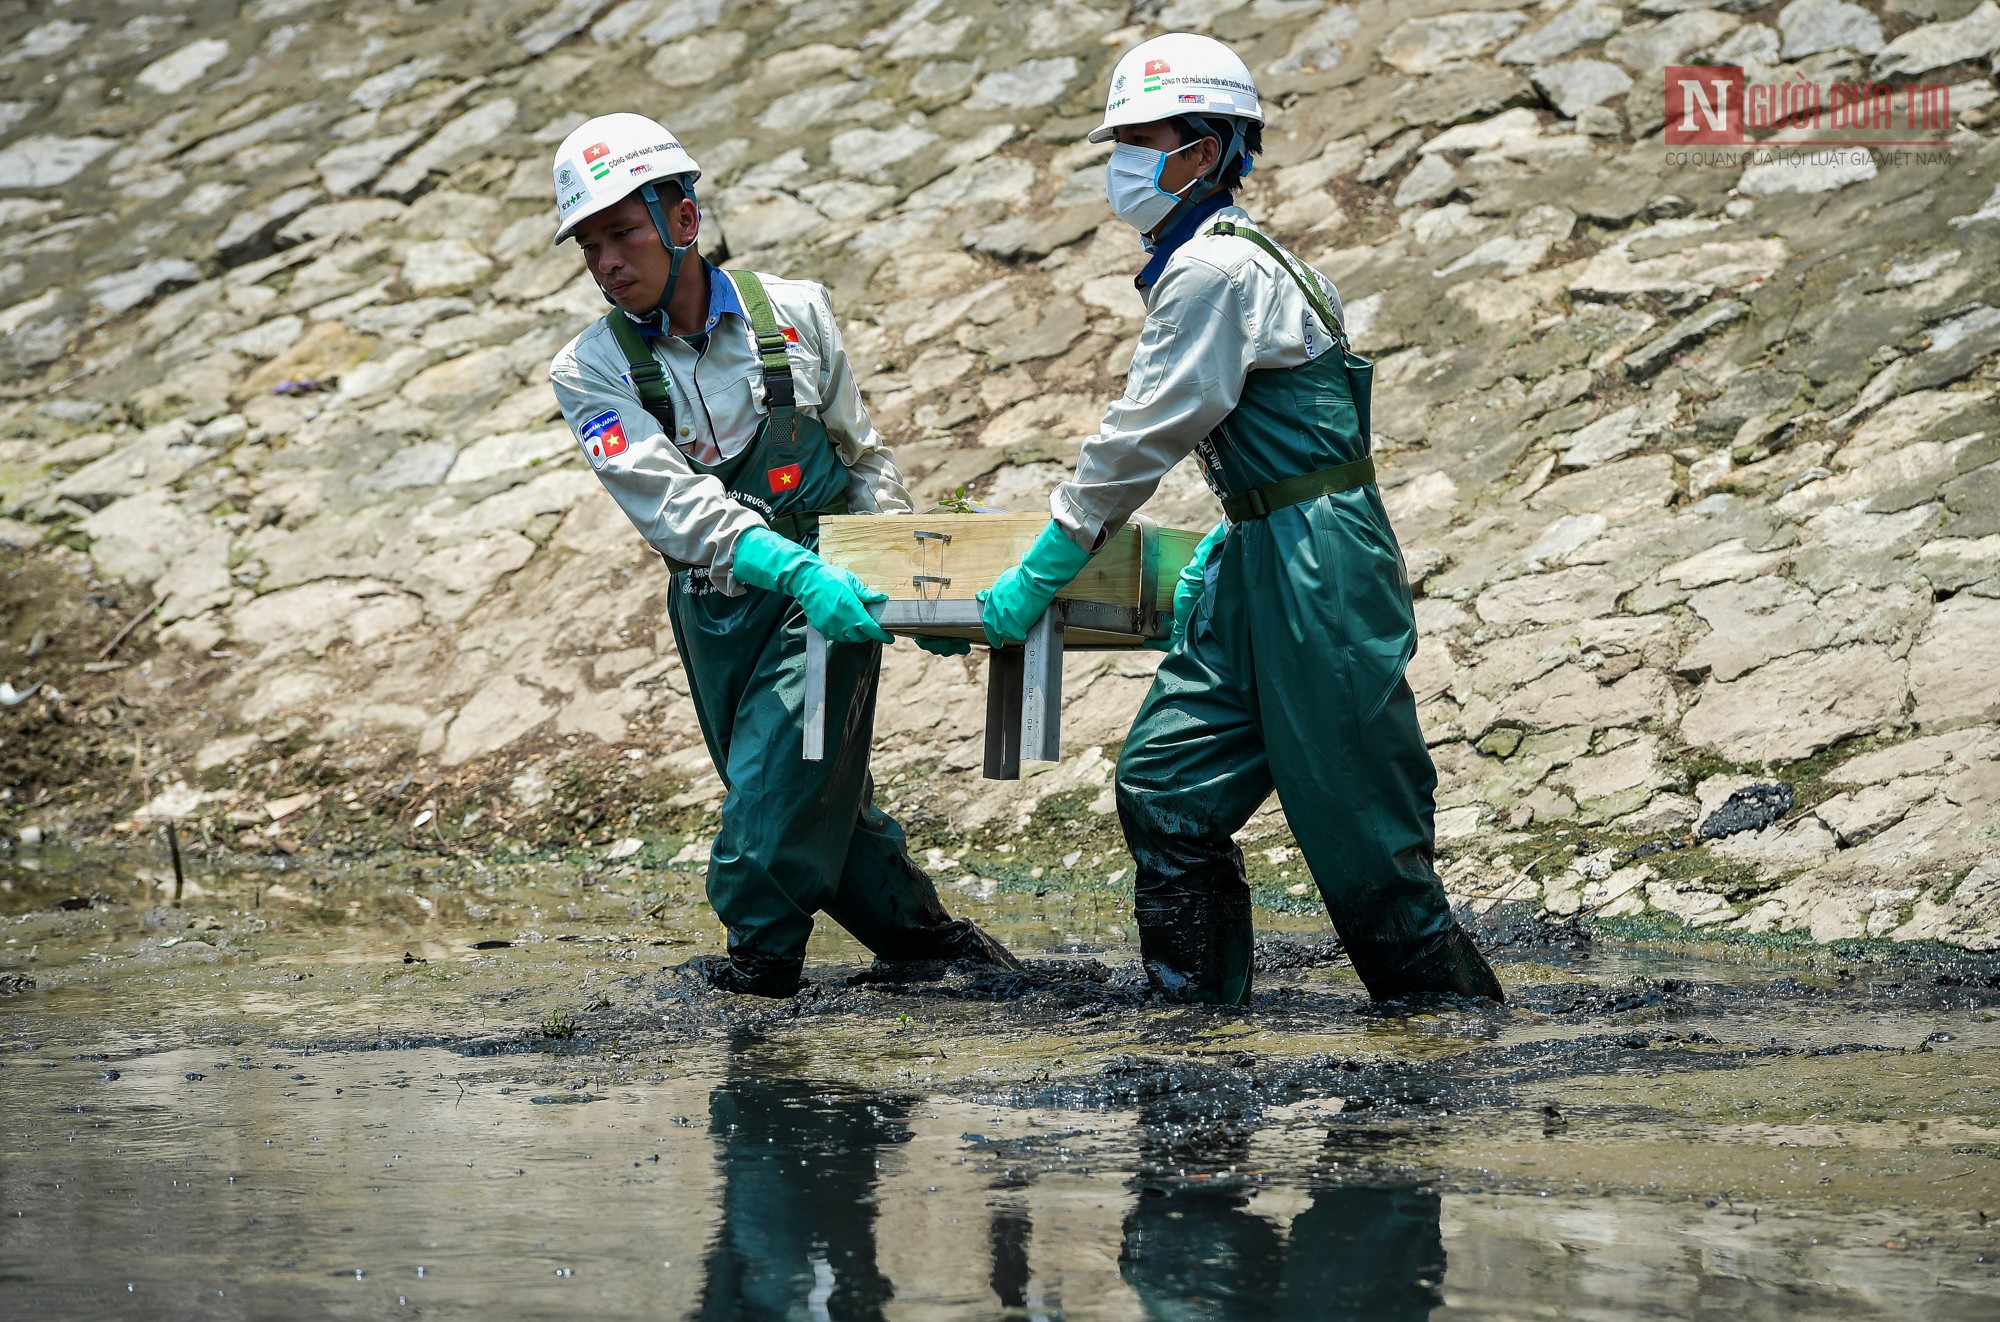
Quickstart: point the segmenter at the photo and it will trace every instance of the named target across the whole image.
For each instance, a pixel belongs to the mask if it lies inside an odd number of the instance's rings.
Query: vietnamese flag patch
[[[579,440],[589,457],[594,470],[600,469],[612,458],[625,452],[628,443],[616,410],[606,410],[585,421],[579,430]]]
[[[785,326],[779,328],[788,345],[797,345],[801,343],[799,333],[794,327]]]
[[[767,471],[767,478],[771,492],[780,493],[796,490],[802,482],[802,471],[799,464],[792,464]]]

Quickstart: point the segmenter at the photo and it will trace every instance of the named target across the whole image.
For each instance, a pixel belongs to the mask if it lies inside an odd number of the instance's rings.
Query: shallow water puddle
[[[1372,1318],[1690,1316],[1729,1298],[1753,1317],[1992,1316],[1991,1242],[1937,1209],[1832,1211],[1817,1197],[1798,1211],[1741,1148],[1627,1125],[1605,1142],[1443,1126],[1341,1127],[1337,1101],[1291,1107],[1260,1128],[1190,1123],[1167,1102],[1127,1110],[1002,1107],[943,1096],[852,1090],[783,1074],[784,1053],[751,1049],[680,1078],[558,1081],[436,1050],[314,1054],[184,1049],[101,1062],[12,1053],[0,1081],[7,1232],[0,1289],[12,1316],[380,1316],[405,1308],[434,1315],[834,1318],[965,1316]],[[1808,1181],[1837,1150],[1842,1171],[1964,1172],[1969,1161],[1937,1145],[1874,1152],[1780,1142]],[[1662,1182],[1657,1196],[1580,1192],[1571,1182],[1607,1174]],[[1679,1190],[1723,1173],[1739,1196],[1711,1204]],[[1496,1188],[1462,1183],[1483,1167]],[[1778,1151],[1751,1137],[1751,1157]]]
[[[978,914],[1032,959],[1032,977],[882,978],[838,935],[816,937],[812,987],[787,1004],[722,997],[664,968],[714,944],[713,923],[690,904],[649,920],[658,891],[621,893],[550,867],[453,871],[424,859],[425,874],[283,876],[286,890],[324,903],[244,906],[260,879],[230,878],[184,909],[145,908],[109,877],[86,909],[50,901],[94,890],[44,875],[8,892],[0,974],[18,979],[0,1016],[0,1315],[65,1317],[385,1316],[867,1318],[1985,1318],[2000,1310],[2000,963],[1945,953],[1610,942],[1528,925],[1490,931],[1510,1006],[1371,1009],[1349,970],[1312,954],[1313,924],[1273,919],[1255,1006],[1233,1013],[1152,1004],[1127,944],[1079,949],[1077,920],[1016,894]]]

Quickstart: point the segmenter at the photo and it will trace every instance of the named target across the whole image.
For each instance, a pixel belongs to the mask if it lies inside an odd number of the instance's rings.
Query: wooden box
[[[1049,522],[1047,514],[931,513],[905,516],[831,516],[821,519],[819,554],[828,562],[846,569],[896,602],[968,602],[1021,560]],[[1150,637],[1163,637],[1171,621],[1175,583],[1205,533],[1160,527],[1137,517],[1117,532],[1062,593],[1060,600],[1075,604],[1067,625],[1068,645],[1133,646]],[[933,620],[920,625],[902,623],[911,613],[898,609],[884,624],[894,632],[978,639],[979,628]],[[939,618],[964,611],[939,611]]]

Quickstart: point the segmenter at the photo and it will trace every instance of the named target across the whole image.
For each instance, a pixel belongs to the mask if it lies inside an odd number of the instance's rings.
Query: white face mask
[[[1134,145],[1118,144],[1106,164],[1106,191],[1113,213],[1144,235],[1149,235],[1168,217],[1182,196],[1162,189],[1159,182],[1167,159],[1200,144],[1198,140],[1172,152],[1163,152]]]

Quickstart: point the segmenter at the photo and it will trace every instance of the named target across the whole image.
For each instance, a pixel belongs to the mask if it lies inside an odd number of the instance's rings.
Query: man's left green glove
[[[1150,641],[1144,645],[1150,649],[1166,651],[1178,644],[1185,634],[1195,606],[1205,588],[1206,566],[1215,548],[1229,532],[1230,524],[1225,521],[1216,525],[1197,546],[1188,563],[1178,575],[1173,601],[1174,610],[1170,638]]]
[[[1079,547],[1054,521],[1050,521],[1019,564],[1003,573],[992,588],[975,594],[982,605],[982,625],[989,644],[996,648],[1023,640],[1060,591],[1069,584],[1091,558],[1091,553]]]
[[[886,600],[886,593],[870,588],[849,571],[828,564],[817,555],[765,526],[747,529],[736,542],[731,567],[731,574],[750,586],[784,593],[796,599],[810,625],[833,643],[894,643],[894,637],[879,625],[868,610],[869,604]]]

